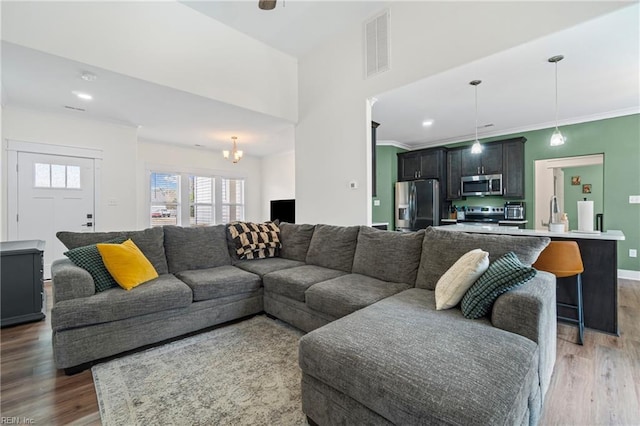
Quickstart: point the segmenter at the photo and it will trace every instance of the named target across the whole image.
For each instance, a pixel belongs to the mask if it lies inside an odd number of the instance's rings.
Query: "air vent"
[[[364,46],[365,44],[365,77],[367,78],[389,70],[390,68],[390,52],[389,29],[389,11],[385,10],[384,12],[376,16],[365,23]]]
[[[67,105],[65,105],[64,108],[76,111],[85,112],[86,110],[82,108],[75,107]]]

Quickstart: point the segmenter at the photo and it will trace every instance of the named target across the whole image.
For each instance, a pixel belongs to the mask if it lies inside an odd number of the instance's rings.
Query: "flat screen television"
[[[284,200],[270,200],[270,220],[273,221],[277,219],[281,222],[295,223],[295,199],[288,199]]]

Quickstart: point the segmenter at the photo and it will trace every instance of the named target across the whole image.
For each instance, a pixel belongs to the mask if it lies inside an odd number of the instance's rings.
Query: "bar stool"
[[[558,319],[578,324],[579,334],[579,344],[583,346],[584,323],[582,285],[581,274],[584,270],[583,264],[578,244],[574,241],[551,241],[549,245],[544,249],[534,264],[533,267],[539,270],[549,272],[553,274],[558,278],[576,276],[576,288],[578,304],[576,305],[561,303],[557,303],[557,306],[566,308],[575,309],[577,312],[577,319],[559,316]]]

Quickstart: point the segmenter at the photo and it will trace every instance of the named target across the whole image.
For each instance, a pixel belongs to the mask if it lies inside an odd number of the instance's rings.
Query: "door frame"
[[[93,202],[94,218],[94,223],[100,224],[101,216],[98,208],[100,197],[101,180],[100,182],[103,154],[102,150],[78,147],[12,140],[7,139],[7,210],[7,224],[8,240],[14,240],[18,238],[18,223],[16,219],[18,212],[18,199],[19,201],[17,174],[18,162],[18,153],[29,153],[83,158],[94,160],[94,198]],[[92,231],[96,231],[95,225]]]

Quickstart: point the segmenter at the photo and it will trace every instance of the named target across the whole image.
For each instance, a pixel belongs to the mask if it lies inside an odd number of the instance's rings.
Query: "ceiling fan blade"
[[[259,0],[259,8],[263,10],[273,10],[276,6],[276,1],[278,0]]]

